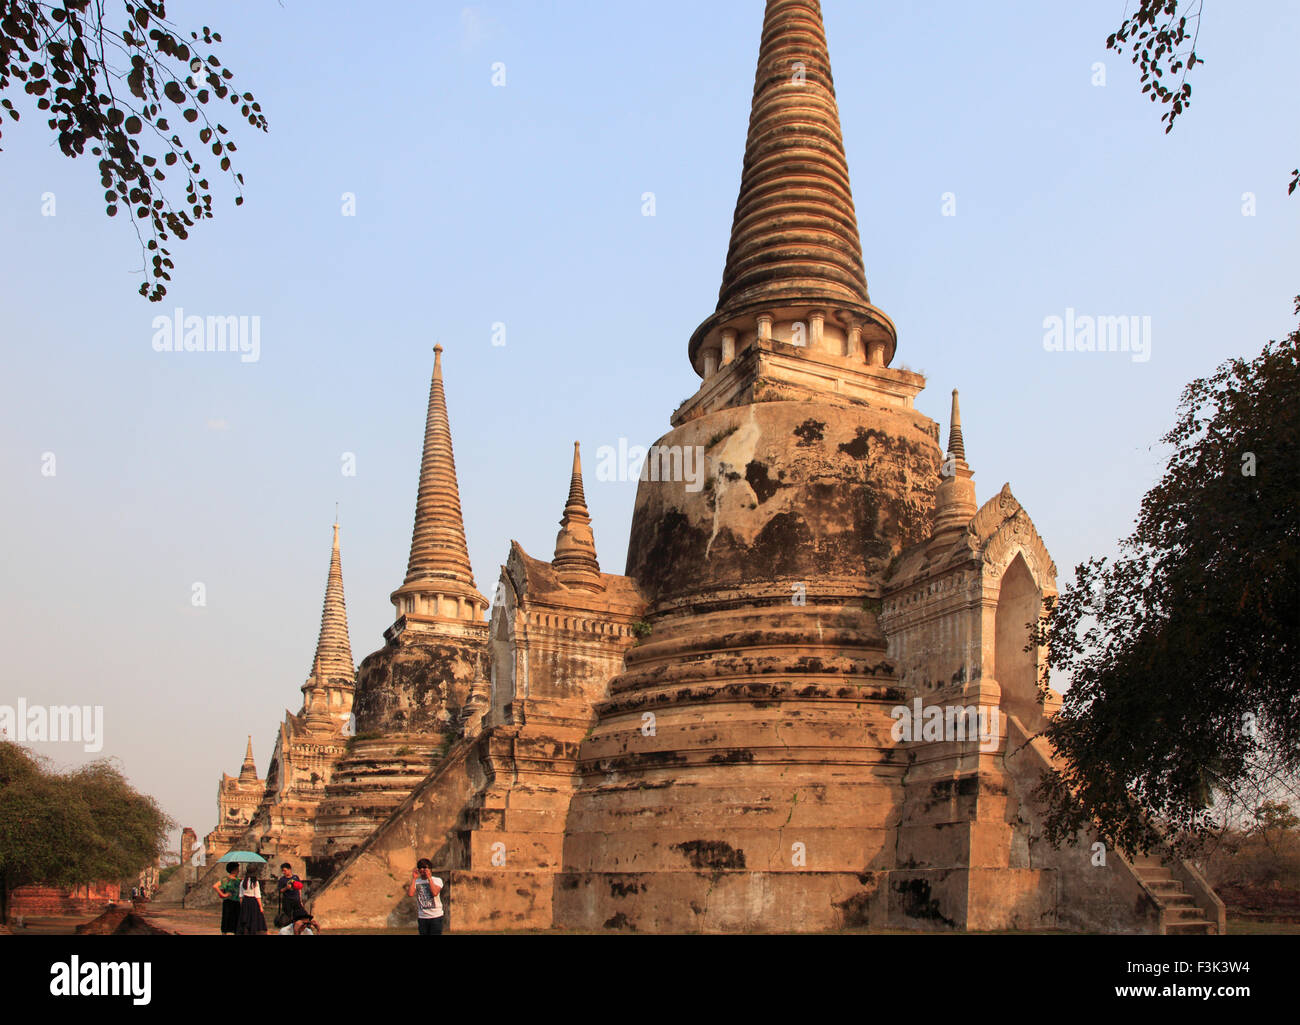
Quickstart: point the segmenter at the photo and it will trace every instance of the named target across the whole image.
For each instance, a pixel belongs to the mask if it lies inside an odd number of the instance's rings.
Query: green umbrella
[[[255,853],[242,851],[232,851],[220,858],[218,863],[234,862],[237,863],[257,863],[266,864],[266,859],[260,856]]]

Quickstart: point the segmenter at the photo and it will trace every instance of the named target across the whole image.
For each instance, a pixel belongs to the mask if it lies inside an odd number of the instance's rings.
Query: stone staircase
[[[387,737],[358,740],[336,767],[316,816],[316,834],[309,868],[323,877],[331,875],[355,848],[387,821],[393,813],[436,768],[441,752],[431,740]]]
[[[1175,878],[1171,868],[1161,862],[1158,858],[1148,857],[1135,862],[1134,866],[1141,882],[1157,901],[1163,910],[1164,929],[1165,935],[1211,935],[1218,932],[1217,924],[1209,919],[1182,882]]]

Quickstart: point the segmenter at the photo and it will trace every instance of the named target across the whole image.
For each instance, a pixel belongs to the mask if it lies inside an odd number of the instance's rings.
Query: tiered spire
[[[965,529],[978,510],[972,470],[966,460],[958,391],[954,390],[953,395],[949,442],[941,470],[941,479],[935,495],[935,512],[932,537],[950,539]]]
[[[590,517],[584,493],[581,462],[580,443],[575,442],[570,489],[557,541],[553,565],[562,581],[571,586],[594,588],[599,586],[600,571]]]
[[[476,589],[466,542],[443,380],[441,345],[435,347],[435,362],[429,400],[416,511],[407,575],[403,586],[391,596],[399,616],[408,615],[479,620],[488,603]]]
[[[690,354],[699,369],[702,351],[719,353],[724,366],[732,340],[719,334],[735,325],[741,337],[746,333],[745,318],[771,312],[779,322],[786,309],[792,318],[820,306],[828,320],[855,332],[855,345],[882,343],[877,363],[891,361],[897,337],[890,321],[870,304],[859,232],[819,0],[768,0],[766,10],[741,184],[717,311],[692,337]]]
[[[341,568],[340,533],[339,523],[333,524],[333,543],[317,647],[313,661],[312,679],[320,683],[337,681],[352,685],[355,678],[355,667],[350,647],[344,591]]]
[[[240,782],[255,782],[257,778],[251,735],[248,738],[246,752],[239,776]]]
[[[738,309],[777,298],[869,302],[865,270],[819,0],[768,0],[740,189],[718,310]]]

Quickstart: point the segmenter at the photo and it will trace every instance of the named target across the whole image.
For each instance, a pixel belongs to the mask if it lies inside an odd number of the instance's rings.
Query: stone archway
[[[1036,652],[1025,651],[1030,639],[1027,625],[1037,621],[1042,615],[1043,594],[1028,567],[1024,554],[1016,555],[1002,576],[995,618],[994,675],[1001,689],[1003,706],[1028,724],[1039,715],[1038,688],[1038,658]]]

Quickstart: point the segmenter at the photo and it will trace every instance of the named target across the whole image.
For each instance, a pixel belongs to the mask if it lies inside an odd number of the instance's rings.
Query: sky
[[[567,493],[572,446],[648,445],[667,432],[670,413],[699,386],[685,354],[690,334],[715,308],[739,181],[763,11],[761,0],[503,0],[494,3],[190,2],[167,5],[176,23],[221,31],[220,57],[265,108],[269,134],[231,124],[246,202],[211,167],[216,216],[173,247],[174,282],[160,307],[139,297],[141,252],[125,218],[107,219],[94,163],[64,158],[24,95],[0,143],[0,339],[0,651],[0,704],[102,706],[103,751],[68,743],[36,746],[62,767],[105,756],[200,838],[215,826],[218,777],[238,771],[249,733],[263,774],[285,709],[297,711],[315,648],[337,502],[352,647],[357,662],[381,646],[409,549],[433,345],[441,344],[468,543],[479,589],[490,595],[511,541],[549,558]],[[1104,48],[1126,9],[1120,0],[1075,3],[822,0],[872,299],[898,325],[898,364],[928,376],[918,407],[946,428],[951,389],[961,388],[965,444],[982,503],[1009,481],[1056,559],[1063,587],[1080,561],[1113,552],[1164,465],[1161,445],[1185,383],[1292,330],[1300,201],[1285,190],[1300,153],[1287,99],[1300,38],[1300,4],[1206,3],[1190,108],[1169,136],[1128,61]],[[260,355],[155,352],[153,320],[175,312],[260,317]],[[1046,325],[1068,315],[1149,317],[1150,354],[1048,351]],[[602,568],[622,572],[636,483],[597,480],[585,481]]]

